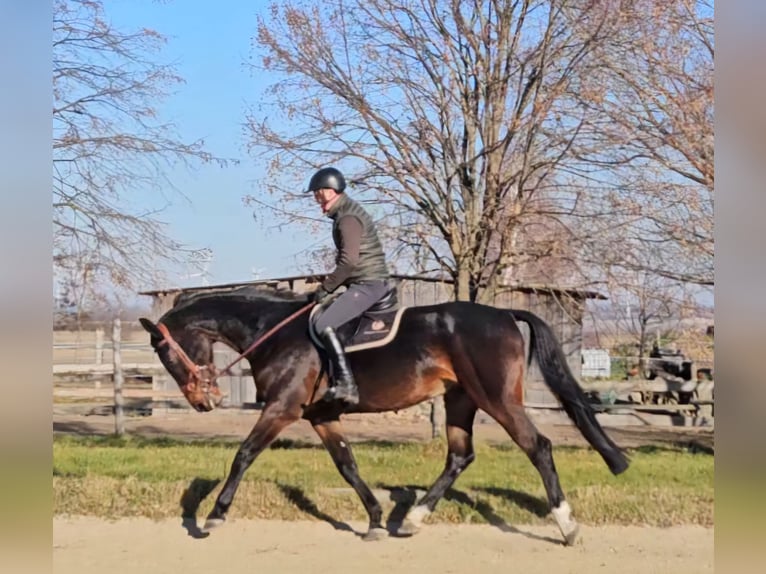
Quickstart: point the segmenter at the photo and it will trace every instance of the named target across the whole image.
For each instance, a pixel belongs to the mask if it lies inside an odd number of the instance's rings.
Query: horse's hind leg
[[[368,541],[381,539],[388,536],[388,531],[382,526],[382,509],[379,502],[359,474],[357,465],[348,442],[342,431],[340,423],[337,419],[320,421],[312,421],[312,425],[330,454],[336,466],[343,477],[354,489],[360,498],[369,516],[369,529],[363,538]]]
[[[404,536],[412,535],[418,532],[424,518],[434,511],[436,505],[457,478],[471,463],[475,457],[472,441],[472,428],[477,406],[461,387],[453,387],[445,396],[445,404],[448,446],[448,452],[445,467],[441,474],[420,501],[411,508],[398,530],[397,534]]]
[[[506,400],[504,404],[487,405],[486,411],[501,424],[515,442],[526,454],[541,476],[553,515],[568,545],[572,545],[576,541],[579,531],[579,526],[571,516],[571,509],[562,491],[552,455],[552,445],[550,440],[539,432],[524,410],[523,404],[509,404]]]

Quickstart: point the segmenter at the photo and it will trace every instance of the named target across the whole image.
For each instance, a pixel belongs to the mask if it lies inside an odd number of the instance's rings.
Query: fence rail
[[[113,388],[75,388],[71,389],[67,388],[58,388],[53,391],[54,397],[67,398],[108,399],[115,397]],[[182,399],[183,397],[179,390],[173,391],[157,390],[145,388],[123,388],[121,392],[123,397],[127,398],[138,399],[166,400],[171,399]]]
[[[173,400],[183,405],[186,401],[147,343],[123,340],[122,323],[116,318],[109,340],[102,329],[97,330],[88,341],[59,341],[54,344],[54,361],[51,372],[57,378],[95,379],[96,383],[90,388],[70,388],[60,385],[54,386],[54,397],[76,399],[112,400],[115,414],[115,432],[119,435],[124,433],[125,399],[136,400],[144,399],[153,404],[167,404]],[[686,381],[671,377],[648,380],[643,379],[623,380],[584,380],[580,386],[593,396],[609,397],[603,401],[594,403],[594,409],[601,413],[631,413],[638,415],[645,413],[682,414],[712,420],[713,398],[713,381]],[[222,379],[223,384],[229,383],[229,406],[242,408],[255,404],[254,391],[244,392],[240,386],[252,387],[250,368],[240,366],[234,376]],[[642,404],[632,398],[649,394],[668,394],[680,393],[692,393],[692,399],[684,404]],[[441,398],[431,401],[431,420],[434,437],[442,433],[445,418]],[[543,403],[528,400],[525,404],[526,409],[543,411],[562,410],[557,404]],[[126,379],[151,379],[151,386],[126,386]],[[88,361],[66,361],[73,350],[76,356],[83,350],[88,357]],[[224,356],[223,360],[228,362],[229,350],[216,349],[215,354]],[[101,381],[107,378],[112,380],[110,387],[102,387]],[[124,361],[124,354],[130,354],[134,360]]]
[[[82,363],[74,363],[70,364],[53,364],[53,375],[113,375],[115,372],[115,367],[113,363],[96,363],[92,364]],[[121,367],[122,371],[134,371],[139,374],[158,374],[164,367],[155,363],[124,363]]]

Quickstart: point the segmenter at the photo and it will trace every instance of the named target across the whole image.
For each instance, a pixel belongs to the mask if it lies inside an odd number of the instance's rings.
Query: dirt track
[[[196,528],[180,519],[153,522],[147,519],[109,521],[91,517],[53,518],[54,572],[62,574],[178,573],[246,572],[300,574],[323,573],[416,573],[515,572],[526,574],[617,572],[621,574],[650,573],[713,573],[713,530],[691,525],[666,529],[642,527],[582,527],[582,541],[573,548],[562,547],[558,530],[552,520],[548,526],[429,525],[411,539],[390,538],[379,542],[364,542],[354,534],[362,532],[365,525],[358,522],[336,528],[327,522],[232,521],[202,540]],[[258,413],[231,414],[221,413],[129,417],[126,431],[133,435],[193,438],[223,437],[242,440],[256,421]],[[642,427],[608,428],[609,433],[622,447],[679,444],[713,450],[713,434],[710,430]],[[344,425],[350,440],[427,440],[431,434],[429,422],[349,416]],[[52,426],[55,432],[79,434],[106,434],[114,431],[113,416],[86,416],[55,413]],[[555,445],[585,445],[580,433],[570,425],[537,424]],[[509,438],[497,424],[476,424],[475,435],[478,440],[509,442]],[[317,442],[317,437],[309,425],[303,421],[288,428],[279,438]]]
[[[652,573],[678,573],[691,574],[713,572],[713,530],[695,526],[667,529],[628,527],[582,527],[582,542],[570,548],[560,544],[556,527],[520,527],[507,531],[486,525],[468,526],[430,525],[410,539],[390,538],[376,542],[365,542],[349,530],[339,530],[323,522],[233,521],[203,540],[192,537],[179,519],[157,522],[144,519],[110,522],[94,518],[55,518],[53,525],[53,550],[54,572],[61,574],[183,573],[188,574],[222,572],[233,574],[244,572],[303,574],[334,572],[341,573],[415,573],[516,572],[526,574],[617,572],[621,574]],[[351,526],[358,533],[364,526],[354,522]]]
[[[170,436],[193,439],[205,439],[214,437],[242,440],[248,435],[260,413],[256,411],[217,411],[208,413],[181,412],[144,417],[136,416],[126,418],[126,432],[133,435],[148,436]],[[343,418],[343,425],[349,440],[425,441],[431,438],[431,424],[424,420],[388,415],[349,415]],[[691,446],[709,451],[714,449],[714,432],[709,428],[632,426],[606,428],[608,433],[623,449],[648,445],[661,446],[676,445]],[[61,409],[53,415],[53,432],[85,435],[114,433],[114,416],[86,416]],[[588,446],[579,431],[572,424],[559,424],[559,419],[535,417],[536,426],[557,446]],[[480,415],[474,427],[475,440],[509,444],[511,439],[499,425],[484,415]],[[302,441],[318,444],[320,439],[306,421],[299,421],[283,431],[278,438]]]

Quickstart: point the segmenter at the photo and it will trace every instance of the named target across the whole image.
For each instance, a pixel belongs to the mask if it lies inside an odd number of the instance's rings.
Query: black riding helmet
[[[331,167],[327,167],[319,170],[313,175],[309,183],[309,187],[307,192],[313,192],[320,189],[328,188],[333,189],[339,193],[345,192],[346,184],[343,174],[338,169]]]

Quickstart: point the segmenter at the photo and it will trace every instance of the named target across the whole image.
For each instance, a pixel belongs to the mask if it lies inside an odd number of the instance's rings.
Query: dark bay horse
[[[472,428],[477,409],[482,409],[496,420],[525,453],[541,475],[553,515],[568,545],[574,543],[579,528],[565,499],[554,464],[550,440],[540,434],[526,414],[523,404],[523,381],[526,368],[524,339],[515,321],[521,320],[530,326],[530,355],[535,355],[546,382],[559,399],[571,419],[616,476],[628,468],[628,459],[606,434],[569,369],[560,346],[549,326],[533,313],[458,302],[406,308],[401,317],[398,335],[385,346],[351,352],[348,357],[359,387],[360,401],[352,412],[378,412],[403,409],[439,395],[444,395],[448,448],[445,468],[424,496],[410,509],[397,534],[413,535],[456,479],[474,459]],[[162,364],[176,381],[190,404],[199,411],[210,411],[220,404],[223,397],[215,380],[217,371],[213,361],[213,342],[221,342],[242,353],[268,330],[274,334],[243,358],[250,363],[259,401],[265,403],[259,419],[237,452],[226,481],[204,525],[207,531],[223,522],[245,471],[285,427],[305,417],[312,425],[345,480],[356,490],[370,518],[366,540],[388,535],[382,524],[382,507],[361,477],[339,419],[342,413],[334,403],[319,402],[327,383],[321,354],[310,338],[306,296],[252,287],[181,296],[157,324],[141,319]],[[298,316],[275,332],[272,328],[293,313]]]

